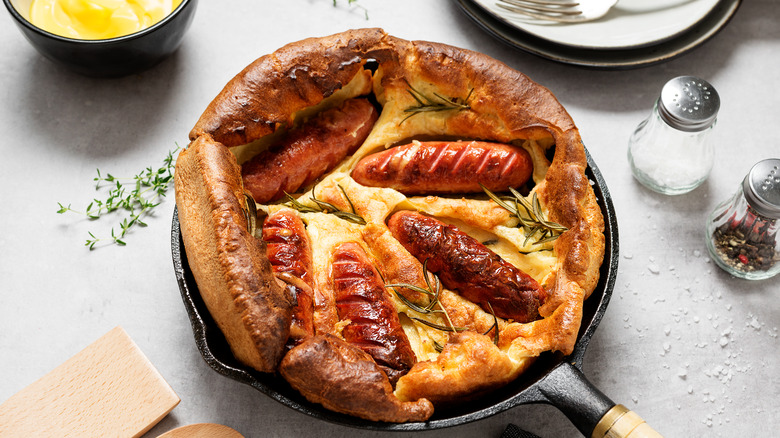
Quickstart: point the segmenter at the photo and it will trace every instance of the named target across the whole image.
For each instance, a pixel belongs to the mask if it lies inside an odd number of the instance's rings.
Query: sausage
[[[406,336],[388,292],[380,275],[363,249],[357,243],[348,242],[338,245],[332,255],[332,269],[334,293],[339,319],[351,321],[343,328],[342,336],[348,342],[359,347],[371,356],[384,371],[393,384],[410,369],[416,361],[416,357]]]
[[[368,135],[378,117],[378,113],[372,104],[365,98],[348,99],[340,106],[321,112],[288,133],[281,142],[262,152],[242,165],[242,175],[244,186],[252,195],[257,203],[263,204],[283,198],[284,192],[292,193],[314,181],[335,166],[350,154],[355,152]]]
[[[517,187],[526,183],[532,175],[533,164],[529,153],[524,149],[504,144],[477,141],[431,142],[414,142],[366,156],[358,162],[352,173],[352,178],[362,185],[374,187],[389,187],[406,194],[421,194],[474,193],[482,192],[481,184],[493,191],[506,191],[508,187]]]
[[[401,211],[392,215],[388,223],[388,227],[395,238],[413,255],[422,262],[427,259],[428,270],[439,275],[443,285],[449,289],[458,291],[461,296],[479,305],[484,310],[490,313],[490,306],[496,316],[524,323],[533,321],[539,318],[539,307],[546,298],[546,292],[534,279],[506,261],[475,239],[464,233],[454,226],[448,225],[433,218],[412,211]]]
[[[291,211],[281,210],[265,218],[262,233],[263,239],[267,244],[267,254],[274,274],[279,278],[288,283],[294,295],[296,304],[293,310],[288,346],[293,346],[314,335],[313,308],[312,250],[302,221],[299,216]]]

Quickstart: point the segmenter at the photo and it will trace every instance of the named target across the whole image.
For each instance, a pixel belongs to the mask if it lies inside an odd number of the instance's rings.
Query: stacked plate
[[[622,0],[602,18],[591,22],[566,24],[542,21],[511,12],[497,6],[497,0],[456,0],[463,11],[480,27],[507,44],[542,57],[563,63],[608,69],[623,69],[640,67],[668,60],[681,55],[705,42],[726,25],[736,12],[742,0]]]

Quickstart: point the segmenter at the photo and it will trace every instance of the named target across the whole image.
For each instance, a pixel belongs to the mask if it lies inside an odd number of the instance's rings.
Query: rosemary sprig
[[[426,283],[427,289],[419,287],[415,285],[405,283],[389,284],[385,284],[385,288],[391,288],[403,303],[415,311],[422,314],[439,313],[443,313],[447,319],[448,325],[446,326],[434,323],[419,317],[409,316],[410,319],[414,320],[434,329],[446,332],[456,332],[468,330],[466,327],[459,327],[455,326],[450,318],[448,313],[439,301],[441,289],[441,284],[437,277],[433,276],[436,281],[436,287],[432,288],[428,273],[427,266],[428,258],[423,261],[423,275]],[[414,290],[434,297],[427,306],[421,306],[414,303],[397,290],[398,287]],[[498,319],[490,303],[488,303],[489,308],[494,320],[493,324],[484,334],[486,337],[495,328],[495,333],[493,337],[494,344],[498,346],[499,340],[499,330]],[[443,346],[432,340],[434,345],[434,349],[439,352],[443,351]],[[439,310],[435,309],[438,304]]]
[[[480,184],[484,192],[497,204],[509,212],[518,219],[520,228],[521,226],[524,230],[526,238],[522,246],[526,246],[533,236],[540,232],[540,236],[532,243],[537,245],[553,241],[559,237],[562,233],[568,230],[568,228],[559,224],[545,219],[536,193],[533,193],[531,202],[514,189],[510,187],[511,196],[498,196],[484,186]]]
[[[494,324],[483,334],[486,336],[495,328],[495,332],[493,340],[494,344],[497,345],[499,344],[499,332],[498,319],[489,301],[488,303],[487,303],[494,320]]]
[[[409,317],[412,319],[437,330],[448,332],[454,332],[463,331],[467,329],[463,327],[446,326],[438,324],[416,317]]]
[[[303,204],[287,192],[284,193],[288,201],[284,205],[303,213],[321,213],[332,214],[341,219],[353,223],[365,226],[366,222],[361,216],[357,214],[354,205],[341,185],[337,185],[350,207],[351,211],[344,211],[332,204],[318,199],[314,193],[316,188],[312,189],[312,194],[310,198],[315,205],[311,206]]]
[[[178,146],[174,149],[168,152],[161,167],[154,169],[150,166],[131,178],[122,178],[116,177],[109,173],[103,174],[97,168],[97,176],[92,180],[96,182],[95,190],[98,191],[102,188],[109,189],[105,199],[94,198],[89,204],[84,211],[73,209],[70,203],[66,206],[58,201],[59,209],[57,213],[62,214],[69,212],[85,215],[89,220],[96,220],[107,214],[122,210],[126,211],[126,215],[116,227],[111,228],[110,237],[111,243],[123,246],[127,244],[124,238],[129,230],[136,225],[142,227],[148,226],[142,219],[150,215],[153,208],[159,205],[173,179],[174,167],[174,154],[180,150]],[[90,231],[85,246],[92,250],[98,242],[110,239],[98,237]]]
[[[464,327],[456,327],[452,322],[446,310],[439,301],[441,289],[441,284],[437,277],[434,276],[436,283],[435,289],[431,284],[427,268],[428,258],[423,261],[423,275],[427,289],[421,288],[415,285],[405,283],[389,284],[385,284],[385,287],[392,289],[402,302],[415,311],[421,314],[442,313],[447,320],[448,326],[439,325],[417,317],[410,316],[411,319],[418,321],[428,326],[441,331],[456,332],[466,330]],[[397,290],[396,288],[405,288],[417,291],[423,293],[432,297],[431,302],[426,306],[421,306],[414,303]],[[434,309],[438,305],[439,309]]]
[[[472,87],[465,99],[457,97],[455,98],[448,98],[434,92],[433,97],[427,96],[414,88],[406,81],[408,87],[407,90],[418,104],[407,108],[403,111],[408,114],[399,124],[399,125],[411,117],[420,113],[427,112],[435,112],[457,110],[457,111],[470,109],[469,100],[474,90]]]
[[[444,310],[433,310],[438,303],[439,297],[441,290],[441,284],[438,279],[439,278],[434,277],[436,281],[436,288],[432,287],[428,276],[427,263],[428,259],[425,259],[423,263],[423,274],[427,289],[416,286],[417,285],[403,283],[393,284],[386,284],[385,287],[392,288],[401,301],[414,310],[419,313],[425,314],[432,313],[440,313]],[[432,298],[429,304],[423,307],[416,304],[409,300],[395,288],[397,287],[410,289],[433,297]]]

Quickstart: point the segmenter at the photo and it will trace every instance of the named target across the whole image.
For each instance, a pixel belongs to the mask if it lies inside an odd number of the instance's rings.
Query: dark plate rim
[[[611,70],[630,69],[648,66],[671,60],[691,51],[708,41],[727,25],[737,12],[743,0],[722,0],[702,19],[687,30],[671,38],[652,45],[618,49],[594,49],[570,46],[549,41],[502,22],[472,0],[455,0],[462,12],[480,28],[506,45],[556,62],[583,67]]]
[[[685,28],[670,34],[659,37],[653,37],[637,43],[626,45],[607,46],[605,47],[571,44],[558,41],[548,38],[541,34],[534,33],[514,24],[508,19],[487,8],[475,0],[468,0],[488,15],[507,26],[550,43],[578,49],[604,51],[632,49],[644,48],[660,44],[672,40],[677,37],[684,34],[694,27],[706,18],[712,11],[726,0],[717,0],[710,9],[690,23]],[[619,9],[619,5],[615,5],[615,9]]]

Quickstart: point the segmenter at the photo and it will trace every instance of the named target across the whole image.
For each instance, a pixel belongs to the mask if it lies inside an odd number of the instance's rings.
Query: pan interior
[[[351,427],[376,430],[420,431],[456,426],[488,417],[520,404],[547,402],[536,387],[537,382],[565,360],[581,369],[585,350],[606,309],[616,280],[618,257],[618,242],[617,221],[609,192],[603,177],[588,153],[588,167],[585,172],[591,182],[605,221],[605,255],[600,272],[600,280],[593,293],[584,303],[582,321],[575,349],[571,355],[565,356],[559,353],[546,353],[541,355],[530,369],[513,382],[485,396],[458,407],[447,409],[438,408],[430,421],[398,424],[373,422],[333,412],[309,402],[282,379],[275,375],[258,372],[237,362],[230,350],[225,339],[207,310],[188,264],[180,231],[177,211],[173,216],[171,239],[174,268],[181,295],[191,323],[198,348],[205,361],[217,372],[235,380],[248,384],[270,397],[291,408],[319,419]]]

